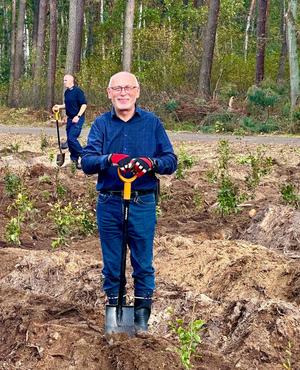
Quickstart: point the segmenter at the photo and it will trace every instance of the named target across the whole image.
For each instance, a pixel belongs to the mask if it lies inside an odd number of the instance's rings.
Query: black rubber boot
[[[118,297],[116,296],[112,297],[107,297],[108,301],[109,306],[110,305],[115,305],[115,307],[118,303]],[[125,306],[126,304],[126,295],[124,295],[122,301],[122,306]]]
[[[150,298],[146,299],[136,298],[134,304],[134,319],[135,329],[137,333],[147,332],[148,330],[148,322],[150,317],[151,311],[152,299]]]
[[[82,169],[81,162],[80,158],[79,158],[75,160],[73,160],[73,162],[75,165],[76,169],[81,170]]]
[[[61,142],[61,146],[60,144],[61,149],[68,149],[68,143],[66,140],[65,142]]]

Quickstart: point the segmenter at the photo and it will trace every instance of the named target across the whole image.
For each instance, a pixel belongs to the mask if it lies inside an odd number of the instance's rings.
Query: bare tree
[[[284,78],[285,67],[287,58],[287,36],[285,18],[285,11],[286,13],[285,4],[285,0],[282,0],[281,9],[281,23],[280,30],[282,42],[279,62],[279,65],[277,77],[277,81],[279,84],[283,82]]]
[[[246,29],[245,34],[244,51],[244,57],[245,61],[247,59],[248,47],[249,35],[249,31],[251,23],[252,16],[255,8],[256,0],[251,0],[249,12],[247,18]]]
[[[258,0],[258,10],[257,33],[257,42],[256,65],[256,84],[259,85],[264,78],[265,53],[266,43],[266,24],[267,16],[268,0]]]
[[[13,105],[13,100],[14,80],[15,59],[16,35],[16,0],[12,0],[12,21],[11,28],[12,32],[11,33],[11,51],[10,62],[11,60],[10,69],[9,89],[8,98],[8,103],[9,105]]]
[[[200,70],[199,87],[199,95],[204,98],[210,97],[211,93],[210,85],[211,81],[211,75],[213,60],[215,44],[216,35],[218,18],[220,7],[220,0],[211,0],[209,6],[208,20],[206,28],[204,40],[203,45],[203,52],[201,66]]]
[[[50,38],[48,67],[47,78],[47,108],[50,110],[54,103],[54,89],[56,70],[57,46],[57,0],[50,0]]]
[[[15,107],[19,105],[20,93],[20,79],[22,74],[23,68],[24,53],[23,49],[24,33],[24,24],[25,16],[26,0],[19,0],[18,18],[17,25],[16,39],[15,48],[15,59],[11,62],[15,64],[13,70],[12,93],[11,98],[10,105]]]
[[[286,14],[287,30],[287,37],[288,51],[290,71],[290,85],[291,107],[291,112],[293,111],[296,105],[299,94],[299,67],[297,47],[296,30],[296,25],[295,21],[297,13],[297,0],[289,0],[288,9]]]
[[[39,10],[39,1],[41,0],[33,0],[33,20],[32,39],[32,49],[34,50],[36,49],[38,34]]]
[[[76,26],[75,41],[74,62],[74,71],[75,73],[79,71],[80,69],[81,54],[82,44],[82,33],[83,29],[84,13],[84,0],[77,0],[76,11]]]
[[[77,0],[70,0],[69,9],[69,23],[68,34],[67,53],[65,69],[65,72],[73,74],[75,69],[74,63],[75,61],[76,36],[77,28],[77,21],[76,17],[77,15],[76,11],[77,5]]]
[[[134,12],[135,2],[134,0],[127,0],[124,29],[123,44],[123,70],[126,71],[130,72],[131,70],[132,59],[133,37]]]
[[[40,0],[39,9],[38,33],[37,39],[36,52],[36,57],[33,74],[33,89],[34,105],[36,108],[40,106],[41,103],[39,97],[41,96],[41,92],[40,88],[41,84],[43,63],[43,56],[45,45],[45,28],[46,20],[47,0]]]

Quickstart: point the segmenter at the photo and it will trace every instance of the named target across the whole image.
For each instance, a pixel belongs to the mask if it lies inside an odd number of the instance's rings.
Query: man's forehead
[[[111,77],[110,84],[111,85],[117,86],[120,85],[138,85],[137,79],[136,78],[133,74],[124,72],[120,72]]]
[[[128,77],[124,76],[122,77],[118,77],[112,78],[111,83],[114,85],[133,84],[137,83],[136,82],[134,78],[132,77],[126,76]]]

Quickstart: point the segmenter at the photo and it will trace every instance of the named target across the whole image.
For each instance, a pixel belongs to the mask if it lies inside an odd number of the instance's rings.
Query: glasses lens
[[[119,93],[119,91],[120,93],[123,89],[125,93],[127,93],[133,91],[136,87],[137,86],[114,86],[116,87],[111,87],[112,90]]]

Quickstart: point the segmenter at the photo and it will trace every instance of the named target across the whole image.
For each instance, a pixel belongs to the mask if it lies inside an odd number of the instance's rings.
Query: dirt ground
[[[252,197],[242,202],[238,212],[223,217],[217,210],[218,183],[211,178],[218,165],[217,143],[176,143],[176,151],[188,153],[193,159],[193,165],[183,173],[183,178],[179,179],[174,175],[161,178],[161,191],[155,247],[156,290],[149,333],[132,338],[123,336],[107,337],[104,332],[105,297],[101,289],[102,279],[101,273],[102,263],[97,232],[84,236],[74,231],[68,239],[67,245],[52,249],[51,242],[57,236],[50,210],[58,199],[58,182],[66,190],[60,198],[61,204],[83,204],[93,215],[97,195],[94,189],[96,178],[86,176],[80,171],[73,171],[68,160],[58,173],[55,163],[55,138],[49,137],[0,135],[0,261],[0,370],[25,369],[111,370],[183,369],[177,349],[181,345],[171,328],[169,323],[181,318],[187,324],[199,319],[206,321],[201,335],[202,341],[191,361],[195,369],[215,370],[238,369],[257,369],[261,370],[300,369],[300,242],[300,211],[283,203],[280,193],[280,185],[292,182],[300,188],[300,147],[284,145],[267,145],[261,148],[272,158],[271,172],[262,178]],[[8,173],[18,174],[22,178],[25,191],[32,203],[33,209],[21,225],[20,247],[9,243],[6,236],[7,224],[17,214],[13,206],[14,194],[8,194],[5,179]],[[238,159],[256,151],[257,145],[238,142],[229,145],[231,151],[230,174],[239,188],[245,190],[245,181],[249,168]],[[130,270],[128,266],[129,294],[132,295]]]

